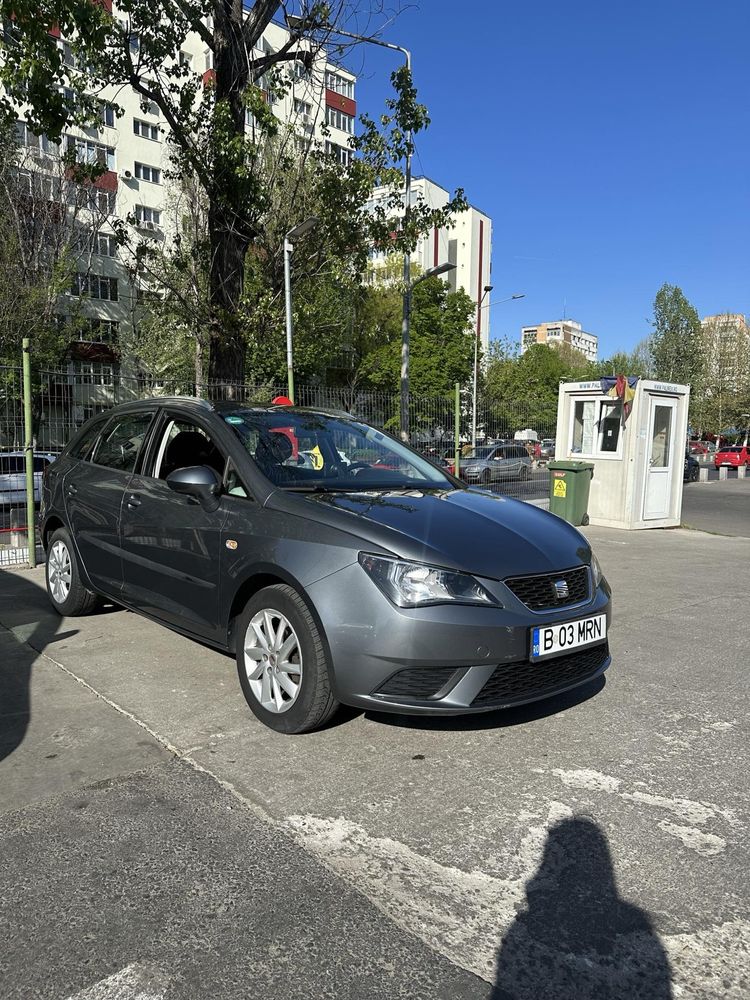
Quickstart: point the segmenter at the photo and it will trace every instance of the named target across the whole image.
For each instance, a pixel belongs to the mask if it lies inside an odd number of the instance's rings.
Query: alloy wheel
[[[258,612],[249,622],[244,641],[244,653],[245,669],[251,691],[261,706],[269,712],[280,713],[287,711],[296,701],[301,690],[303,664],[299,640],[289,620],[278,611],[268,608]]]
[[[71,557],[67,546],[63,541],[57,540],[51,548],[48,559],[48,578],[50,591],[56,604],[61,605],[67,600],[70,592],[72,577]]]

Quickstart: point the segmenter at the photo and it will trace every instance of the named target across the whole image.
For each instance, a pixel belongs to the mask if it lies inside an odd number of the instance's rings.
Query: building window
[[[76,159],[79,163],[96,164],[103,166],[112,171],[116,170],[115,152],[114,148],[85,139],[67,136],[67,145],[68,151],[74,153]]]
[[[331,155],[343,166],[348,166],[351,161],[351,150],[347,148],[328,141],[325,142],[325,150],[326,154]]]
[[[112,383],[114,376],[114,365],[100,362],[74,362],[74,375],[90,383],[103,385]]]
[[[326,72],[326,88],[350,99],[354,99],[354,82],[330,70]]]
[[[345,113],[339,109],[328,106],[326,108],[326,123],[330,126],[337,128],[350,134],[354,133],[354,117]]]
[[[118,279],[106,276],[79,273],[74,276],[71,288],[71,293],[76,296],[87,295],[93,299],[113,301],[118,301]]]
[[[155,125],[139,119],[133,119],[133,131],[135,135],[154,141],[159,141],[159,128]]]
[[[115,126],[116,119],[114,106],[105,102],[100,102],[100,114],[102,126],[111,128]]]
[[[300,116],[304,119],[309,119],[312,115],[312,105],[308,102],[295,98],[294,101],[294,110],[295,114]]]
[[[75,333],[77,341],[92,343],[116,344],[119,334],[119,321],[96,318],[86,318],[76,324]]]
[[[136,179],[142,180],[156,184],[161,184],[161,172],[159,168],[137,162],[135,162],[135,175]]]
[[[149,224],[155,226],[161,226],[161,211],[144,205],[136,205],[135,215],[138,224]]]
[[[179,55],[179,65],[188,69],[189,71],[192,67],[193,58],[192,54],[184,50],[180,50]]]
[[[115,258],[118,256],[118,243],[116,237],[112,234],[99,232],[94,234],[92,242],[92,250],[94,254]]]

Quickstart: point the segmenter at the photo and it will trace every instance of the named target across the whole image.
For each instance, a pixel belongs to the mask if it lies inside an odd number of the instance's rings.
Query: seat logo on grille
[[[565,579],[562,579],[554,581],[555,596],[559,600],[565,599],[569,597],[569,589],[567,581]]]

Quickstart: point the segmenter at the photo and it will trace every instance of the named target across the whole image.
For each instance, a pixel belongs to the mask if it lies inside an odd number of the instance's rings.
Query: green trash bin
[[[587,514],[590,484],[593,477],[594,465],[588,462],[571,460],[549,462],[547,467],[550,471],[550,511],[564,519],[574,526],[586,525],[590,522]]]

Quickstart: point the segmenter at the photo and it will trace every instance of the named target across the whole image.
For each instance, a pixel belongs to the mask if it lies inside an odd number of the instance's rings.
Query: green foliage
[[[461,290],[451,293],[446,284],[437,278],[427,278],[415,286],[412,293],[410,336],[410,388],[413,396],[447,396],[453,391],[454,383],[467,384],[472,377],[473,365],[474,338],[467,325],[474,310],[472,299]],[[371,309],[377,296],[382,296],[381,304],[390,308],[390,316],[384,325],[383,333],[390,338],[370,353],[363,363],[363,375],[369,384],[382,391],[397,392],[400,384],[401,344],[400,318],[401,308],[400,296],[395,296],[392,289],[374,290],[370,302]]]
[[[698,385],[703,374],[701,325],[697,311],[687,299],[680,288],[664,283],[657,293],[654,302],[653,334],[650,345],[655,376],[672,382]]]
[[[491,345],[489,358],[484,377],[484,394],[487,405],[502,411],[509,408],[509,419],[513,406],[523,400],[527,407],[529,426],[553,426],[556,417],[559,385],[560,381],[576,381],[597,377],[583,354],[564,345],[562,349],[542,344],[534,344],[518,356],[515,347],[496,342]]]

